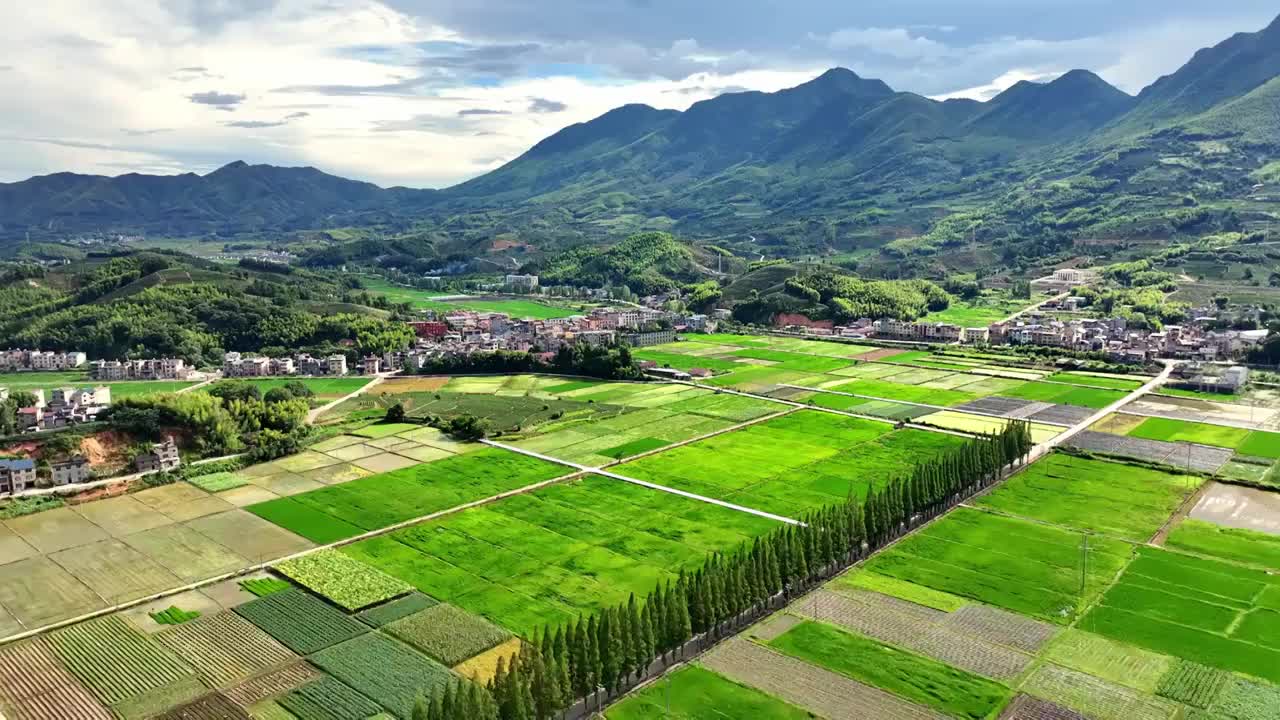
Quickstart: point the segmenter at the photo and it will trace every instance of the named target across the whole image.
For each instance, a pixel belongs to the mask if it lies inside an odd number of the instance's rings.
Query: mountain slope
[[[1094,73],[1083,70],[1073,70],[1046,84],[1019,82],[988,102],[967,125],[975,132],[1021,138],[1061,138],[1080,137],[1101,127],[1131,109],[1135,103],[1135,99],[1107,83]]]

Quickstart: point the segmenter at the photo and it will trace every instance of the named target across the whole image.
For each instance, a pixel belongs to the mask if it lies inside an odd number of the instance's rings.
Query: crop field
[[[1117,376],[1108,376],[1104,374],[1067,371],[1053,374],[1044,380],[1055,382],[1090,386],[1097,388],[1131,391],[1139,388],[1148,380],[1135,378],[1131,379]]]
[[[293,660],[296,656],[260,629],[235,613],[225,611],[214,615],[205,616],[173,627],[155,635],[156,640],[196,670],[210,687],[225,686]]]
[[[1231,448],[1237,448],[1250,435],[1250,431],[1244,429],[1164,418],[1148,418],[1128,433],[1128,436],[1168,442],[1185,442]]]
[[[251,506],[249,511],[303,537],[322,543],[353,536],[507,491],[523,487],[566,474],[566,469],[554,464],[495,448],[486,448],[464,455],[455,456]]]
[[[0,373],[0,387],[8,387],[11,392],[44,390],[46,401],[50,398],[53,389],[63,387],[93,387],[106,386],[111,389],[112,398],[116,400],[129,397],[137,397],[150,394],[174,392],[197,384],[189,381],[133,381],[99,382],[91,380],[86,372],[67,371],[69,372],[38,372]]]
[[[401,719],[412,717],[414,703],[420,695],[431,697],[454,676],[449,670],[401,643],[378,632],[371,632],[315,653],[308,658],[313,664]]]
[[[1173,474],[1126,464],[1080,458],[1063,454],[1054,454],[1033,464],[981,499],[978,505],[1009,514],[1144,543],[1164,524],[1183,501],[1200,486],[1202,477]]]
[[[1187,518],[1178,524],[1169,535],[1165,542],[1166,547],[1241,563],[1255,565],[1280,572],[1280,535],[1236,528],[1224,527],[1213,523]],[[1270,591],[1280,601],[1280,590]],[[1280,602],[1271,605],[1272,609],[1280,610]]]
[[[751,718],[755,720],[810,720],[813,716],[804,710],[755,689],[736,683],[698,665],[691,665],[671,673],[660,683],[655,683],[608,709],[605,716],[610,720],[647,720],[658,717],[669,717],[675,720],[710,720],[714,718]]]
[[[615,471],[627,476],[785,516],[795,516],[808,509],[841,501],[852,492],[864,497],[868,489],[906,471],[919,462],[960,443],[959,438],[916,430],[892,431],[888,424],[812,411],[799,411],[736,431],[667,451],[619,466]]]
[[[878,398],[946,407],[963,404],[978,399],[980,395],[957,390],[948,390],[867,378],[827,388],[833,391]]]
[[[518,298],[492,297],[482,297],[454,300],[440,300],[436,298],[448,296],[437,292],[396,285],[382,278],[360,278],[368,292],[384,296],[394,303],[408,303],[413,309],[446,312],[454,310],[468,310],[505,313],[517,318],[546,319],[566,317],[586,313],[583,308],[548,300],[544,303]]]
[[[367,626],[319,599],[299,590],[290,590],[271,594],[236,607],[235,612],[299,655],[307,655],[352,638],[369,631]]]
[[[1150,694],[1154,694],[1165,676],[1176,664],[1173,658],[1077,629],[1067,629],[1052,642],[1044,654],[1045,659],[1055,664]]]
[[[919,416],[912,419],[917,422],[944,429],[977,434],[999,432],[1011,421],[1007,419],[976,415],[953,410],[946,410]],[[1059,426],[1032,422],[1029,427],[1034,442],[1039,443],[1054,437],[1062,432],[1063,428]]]
[[[872,558],[864,567],[874,572],[1056,623],[1066,623],[1102,591],[1134,552],[1129,544],[1100,537],[1089,538],[1087,555],[1083,552],[1084,534],[963,508]],[[1083,594],[1081,590],[1082,573],[1085,579]]]
[[[1057,404],[1072,405],[1097,409],[1104,408],[1122,399],[1126,394],[1123,390],[1077,387],[1060,384],[1040,382],[1029,382],[1020,386],[1004,390],[1000,395]]]
[[[330,676],[325,675],[290,692],[280,699],[279,705],[300,720],[353,720],[374,717],[383,710],[379,705],[342,682]]]
[[[1008,687],[922,656],[899,650],[880,642],[816,622],[803,622],[768,643],[771,648],[892,693],[898,696],[955,717],[979,720],[987,717],[1001,706],[1009,695]]]
[[[112,615],[71,626],[48,635],[46,641],[65,666],[104,704],[115,705],[136,699],[190,679],[193,672],[179,658],[151,637],[143,634],[118,615]]]
[[[1219,561],[1143,547],[1124,573],[1079,624],[1081,628],[1125,642],[1220,669],[1237,671],[1276,682],[1280,677],[1280,614],[1257,604],[1268,602],[1280,584],[1280,576]]]
[[[326,549],[276,564],[273,568],[295,582],[349,611],[355,611],[390,599],[409,592],[412,588],[407,584],[337,551]]]
[[[446,604],[439,604],[384,625],[384,631],[424,653],[444,665],[453,666],[507,641],[512,637],[510,633],[477,616]]]
[[[48,718],[65,718],[69,720],[110,720],[111,714],[77,679],[67,672],[45,644],[38,641],[26,641],[0,647],[0,713],[14,720],[44,720]]]
[[[711,552],[733,548],[777,526],[766,519],[593,475],[578,482],[556,485],[349,546],[341,550],[407,582],[431,596],[484,617],[516,633],[525,634],[609,604],[625,602],[630,593],[642,595],[683,567],[691,568]]]

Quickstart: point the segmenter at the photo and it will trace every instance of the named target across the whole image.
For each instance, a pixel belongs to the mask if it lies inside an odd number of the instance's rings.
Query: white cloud
[[[1010,70],[989,83],[948,93],[931,96],[934,100],[943,100],[964,98],[985,101],[991,99],[1019,82],[1042,82],[1050,80],[1061,74],[1060,72],[1031,72],[1024,70]]]
[[[936,58],[949,53],[949,49],[945,45],[923,36],[914,34],[906,28],[846,28],[831,33],[827,39],[827,46],[835,50],[861,49],[898,59]]]

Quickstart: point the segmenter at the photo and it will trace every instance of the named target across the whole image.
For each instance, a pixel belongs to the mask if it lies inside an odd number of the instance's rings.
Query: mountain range
[[[387,232],[431,231],[444,251],[480,251],[495,234],[505,233],[543,248],[618,238],[634,230],[668,230],[747,254],[860,253],[891,259],[945,255],[976,243],[994,252],[1035,253],[1081,238],[1162,238],[1237,228],[1269,216],[1270,208],[1254,187],[1280,174],[1280,40],[1280,18],[1262,31],[1238,34],[1193,56],[1184,66],[1131,97],[1087,70],[1074,70],[1046,83],[1019,82],[988,101],[932,100],[837,67],[798,87],[773,93],[733,92],[695,104],[683,112],[627,104],[586,123],[566,127],[491,173],[443,190],[384,189],[309,169],[231,164],[207,175],[101,177],[61,173],[0,186],[0,238],[47,237],[97,231],[140,231],[155,235],[234,234],[368,226]]]

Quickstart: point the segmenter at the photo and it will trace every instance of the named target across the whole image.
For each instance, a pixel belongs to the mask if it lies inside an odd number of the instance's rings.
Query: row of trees
[[[562,346],[549,361],[532,352],[500,351],[455,355],[430,359],[419,372],[425,375],[454,374],[479,374],[554,373],[587,376],[610,380],[635,380],[644,377],[626,345],[596,346],[581,342],[571,346]]]
[[[711,555],[700,568],[660,585],[640,601],[632,594],[626,603],[542,632],[508,663],[500,664],[487,697],[460,683],[420,702],[414,720],[470,719],[483,720],[543,720],[601,689],[612,696],[642,676],[656,659],[673,654],[701,634],[715,640],[754,610],[764,609],[773,598],[791,596],[869,554],[921,522],[930,519],[998,479],[1006,467],[1024,458],[1033,446],[1028,423],[1015,420],[1000,433],[976,439],[915,468],[912,473],[870,491],[862,502],[852,495],[843,503],[818,510],[801,517],[801,524],[784,526],[730,553]]]

